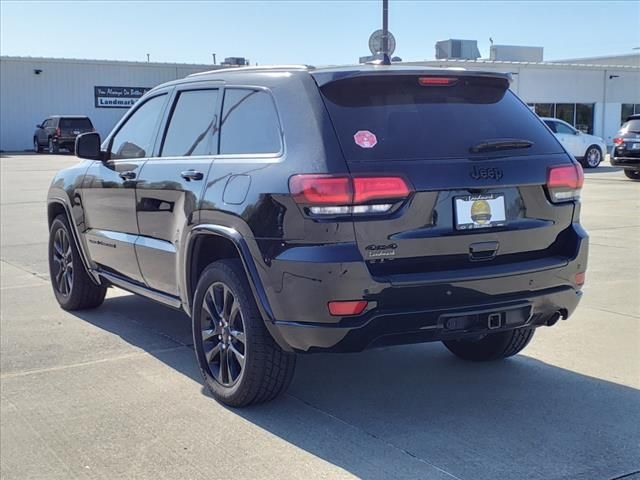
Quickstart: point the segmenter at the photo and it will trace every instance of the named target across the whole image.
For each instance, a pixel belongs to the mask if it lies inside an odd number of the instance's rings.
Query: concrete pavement
[[[640,479],[640,233],[640,183],[628,181],[620,170],[604,165],[588,173],[583,194],[583,221],[592,238],[584,300],[571,320],[540,330],[524,353],[503,363],[469,364],[455,359],[439,344],[386,348],[353,355],[300,356],[295,379],[288,393],[273,403],[239,411],[223,408],[203,390],[191,346],[190,327],[186,315],[112,288],[103,306],[93,311],[67,313],[58,308],[49,286],[46,257],[46,190],[55,171],[76,161],[69,155],[4,155],[0,160],[1,189],[0,324],[0,478],[5,479],[256,478],[293,479],[339,478],[502,479]]]

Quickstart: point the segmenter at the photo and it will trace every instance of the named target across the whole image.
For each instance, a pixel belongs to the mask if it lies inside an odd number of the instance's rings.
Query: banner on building
[[[104,86],[95,86],[94,90],[95,108],[129,108],[151,88],[144,87],[126,87]]]

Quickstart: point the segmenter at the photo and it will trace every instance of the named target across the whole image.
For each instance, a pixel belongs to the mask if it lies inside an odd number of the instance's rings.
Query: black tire
[[[444,345],[454,354],[462,359],[470,361],[488,361],[506,358],[517,354],[525,348],[531,340],[535,329],[531,327],[527,328],[524,328],[489,334],[477,340],[459,340],[443,341]]]
[[[62,308],[67,311],[95,308],[102,304],[106,293],[106,287],[95,284],[85,269],[78,250],[72,236],[66,216],[61,214],[56,217],[51,224],[48,249],[50,277],[55,297]]]
[[[42,151],[42,146],[40,145],[38,140],[37,137],[34,137],[33,141],[35,154],[36,153],[41,153]]]
[[[603,153],[600,148],[596,145],[590,145],[587,149],[581,163],[585,168],[595,168],[599,166],[603,159]]]
[[[640,170],[635,170],[625,169],[624,172],[626,176],[630,179],[638,181],[640,181]]]
[[[49,138],[48,141],[48,148],[47,150],[49,154],[56,154],[59,152],[59,148],[57,144],[54,143],[52,138]]]
[[[258,310],[241,262],[235,259],[227,259],[212,263],[202,273],[197,285],[192,310],[192,324],[196,357],[206,385],[217,400],[231,407],[242,407],[272,400],[289,387],[295,368],[296,354],[284,352],[271,337]]]

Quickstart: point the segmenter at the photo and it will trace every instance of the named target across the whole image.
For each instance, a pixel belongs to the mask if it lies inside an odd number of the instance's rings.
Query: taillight
[[[360,176],[301,174],[290,177],[289,185],[290,191],[296,203],[304,205],[312,215],[330,215],[334,216],[356,214],[378,214],[388,212],[396,202],[407,198],[411,191],[404,179],[400,177],[388,176],[381,177],[373,176]]]
[[[410,192],[406,183],[401,177],[353,177],[354,193],[354,203],[357,204],[368,202],[377,199],[397,199],[406,198]]]
[[[346,204],[351,203],[353,196],[351,178],[347,176],[313,175],[295,175],[290,178],[289,185],[290,191],[297,203],[314,204]]]
[[[613,139],[613,143],[617,146],[622,145],[620,144],[624,143],[624,139],[620,137],[616,137]]]
[[[57,137],[61,136],[61,130],[60,128],[56,128],[56,131],[55,132]]]
[[[560,202],[573,200],[579,198],[581,189],[584,181],[584,176],[582,168],[579,164],[573,164],[571,165],[552,167],[548,170],[547,183],[547,188],[553,202]]]
[[[421,86],[451,86],[458,82],[458,79],[454,77],[438,77],[430,76],[428,77],[419,77],[418,81]]]

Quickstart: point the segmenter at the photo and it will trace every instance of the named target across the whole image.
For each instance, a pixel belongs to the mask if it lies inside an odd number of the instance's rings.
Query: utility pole
[[[216,53],[212,53],[213,61],[214,66],[216,63]]]
[[[148,53],[146,54],[147,58],[147,62],[150,62],[150,54]]]

